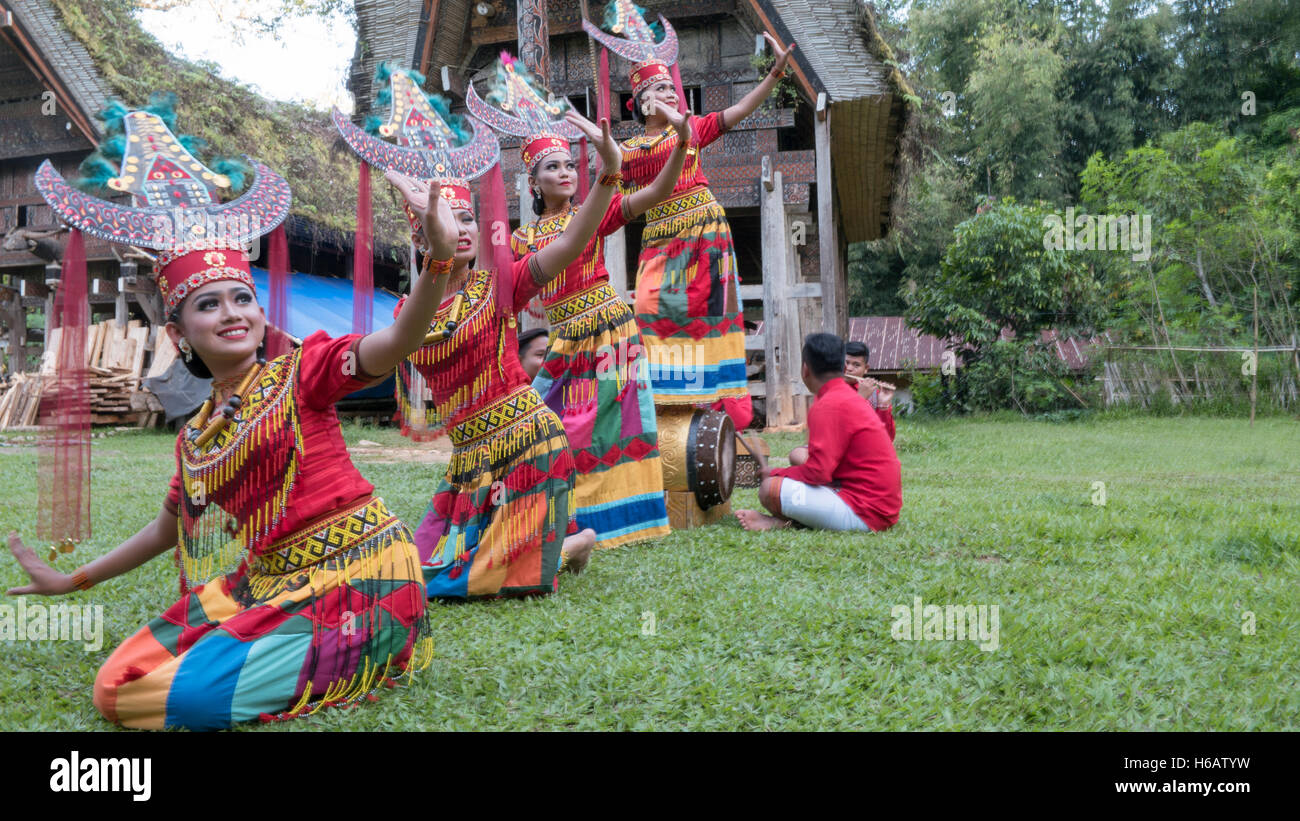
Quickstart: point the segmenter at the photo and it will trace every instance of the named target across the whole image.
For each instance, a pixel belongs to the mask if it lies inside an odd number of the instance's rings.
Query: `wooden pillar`
[[[7,286],[0,286],[0,294],[6,297],[5,308],[5,319],[9,329],[7,349],[9,360],[8,369],[11,374],[26,372],[26,314],[22,304],[22,294],[18,289]]]
[[[841,252],[836,210],[834,204],[834,181],[832,165],[830,130],[830,108],[827,96],[824,92],[818,95],[815,122],[815,143],[817,194],[817,210],[822,296],[823,327],[843,337],[847,332],[847,293],[843,258]]]
[[[549,66],[549,35],[546,0],[520,0],[517,4],[517,20],[518,54],[525,67],[544,85],[549,86],[551,81]]]
[[[621,228],[604,239],[604,261],[611,285],[618,295],[629,303],[633,302],[633,294],[629,288],[626,254],[626,228]]]
[[[527,172],[521,172],[517,175],[516,182],[519,204],[520,225],[524,226],[538,218],[532,207],[532,196],[529,190]],[[519,314],[519,333],[539,327],[549,327],[544,319],[539,319],[533,316],[530,311],[526,310]],[[535,298],[529,305],[536,308],[540,307],[540,301]],[[482,235],[480,235],[480,247],[482,247]]]
[[[56,295],[61,279],[61,266],[58,262],[45,265],[45,284],[48,290],[45,306],[45,324],[48,340],[48,332],[54,328],[57,320],[54,308]]]
[[[769,427],[795,424],[790,378],[789,333],[788,321],[793,312],[788,310],[789,262],[789,239],[784,211],[782,174],[773,170],[770,156],[765,155],[762,160],[760,200],[761,241],[763,272],[764,339],[767,423]]]

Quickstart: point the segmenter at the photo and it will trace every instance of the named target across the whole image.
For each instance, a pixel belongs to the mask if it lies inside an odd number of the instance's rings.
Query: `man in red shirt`
[[[790,526],[792,521],[816,528],[836,530],[881,531],[896,523],[902,506],[901,467],[884,424],[868,402],[843,378],[845,363],[844,342],[834,334],[816,333],[808,335],[803,346],[802,379],[816,398],[808,413],[809,442],[807,459],[802,465],[764,471],[759,491],[760,502],[772,515],[753,510],[738,510],[736,516],[747,530],[765,530]]]
[[[844,343],[845,357],[844,371],[846,379],[875,410],[885,428],[891,442],[895,440],[895,423],[892,412],[892,398],[895,390],[893,386],[867,377],[868,369],[869,350],[865,343],[858,341],[849,341]],[[789,461],[792,466],[802,465],[808,460],[808,446],[797,446],[789,454]]]

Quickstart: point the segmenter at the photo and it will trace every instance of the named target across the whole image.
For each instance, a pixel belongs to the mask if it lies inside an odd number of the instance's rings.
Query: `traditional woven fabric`
[[[204,449],[194,447],[185,428],[177,439],[178,466],[165,506],[178,517],[181,599],[120,646],[99,671],[94,701],[106,718],[132,727],[213,729],[250,719],[301,716],[327,706],[353,703],[405,671],[427,664],[431,647],[423,617],[424,595],[418,552],[406,527],[389,513],[347,456],[333,403],[368,383],[372,377],[339,366],[356,353],[357,335],[332,339],[321,331],[304,340],[302,347],[269,363],[228,425]]]
[[[633,314],[610,285],[603,263],[603,237],[623,226],[621,198],[616,197],[597,233],[578,260],[541,290],[551,328],[549,347],[533,386],[563,422],[576,465],[575,507],[578,528],[594,528],[600,549],[667,535],[669,529],[664,500],[656,419],[648,375],[648,361]],[[561,234],[568,220],[569,213],[522,227],[512,235],[512,249],[521,256],[533,248],[543,247]]]
[[[453,455],[415,537],[424,567],[427,596],[431,598],[477,598],[553,592],[564,538],[570,528],[573,461],[560,419],[540,401],[519,364],[514,316],[538,291],[524,258],[515,264],[512,274],[513,298],[508,311],[498,311],[492,273],[472,270],[460,295],[464,306],[454,331],[446,338],[421,348],[399,369],[398,404],[405,434],[423,437],[445,430],[453,442]],[[446,331],[456,297],[445,299],[431,326],[432,331]]]
[[[196,730],[222,729],[246,720],[278,720],[312,714],[326,707],[353,705],[430,663],[433,642],[424,633],[424,600],[420,567],[409,531],[376,499],[365,502],[359,528],[346,531],[336,547],[307,568],[276,575],[255,568],[246,574],[236,573],[195,588],[117,648],[100,670],[95,683],[94,702],[105,717],[132,728],[184,727]],[[312,540],[318,533],[296,534],[291,540]]]
[[[747,396],[742,308],[733,242],[724,211],[709,191],[696,154],[688,157],[672,197],[647,211],[636,278],[635,314],[649,358],[649,373],[656,405],[712,403],[725,397]],[[663,167],[678,138],[674,134],[652,149],[649,137],[641,136],[623,143],[625,176],[632,189],[647,186]],[[723,131],[719,112],[691,119],[692,130],[703,147],[717,139]]]

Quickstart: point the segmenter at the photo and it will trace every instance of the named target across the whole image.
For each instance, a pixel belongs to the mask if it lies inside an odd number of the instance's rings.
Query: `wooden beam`
[[[629,288],[626,254],[626,228],[620,229],[604,239],[604,261],[611,285],[619,296],[628,302],[633,302],[634,293]]]
[[[784,210],[781,172],[772,171],[770,157],[763,156],[763,179],[760,191],[760,214],[763,281],[765,380],[767,426],[792,424],[794,414],[789,384],[788,351],[777,348],[787,346],[789,265],[788,236]]]
[[[820,267],[823,328],[844,337],[847,330],[847,293],[835,205],[831,142],[831,114],[824,94],[818,98],[818,114],[814,123],[817,190],[817,211]]]

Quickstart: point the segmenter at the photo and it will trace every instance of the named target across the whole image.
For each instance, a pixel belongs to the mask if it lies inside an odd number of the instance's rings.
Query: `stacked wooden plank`
[[[84,362],[87,372],[92,424],[142,424],[152,417],[152,409],[146,401],[143,408],[139,400],[133,403],[133,395],[141,390],[140,382],[150,338],[150,326],[134,319],[122,327],[110,319],[87,328]],[[52,390],[62,345],[61,329],[49,330],[38,374],[15,376],[12,386],[0,399],[0,428],[36,424],[41,396]]]
[[[0,430],[9,428],[28,427],[36,424],[41,399],[46,378],[36,374],[16,374],[11,379],[0,400]]]

